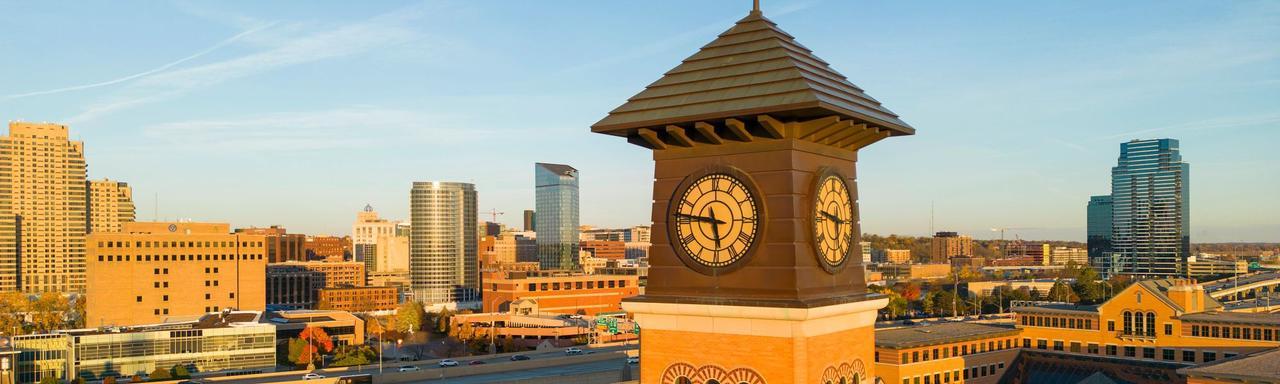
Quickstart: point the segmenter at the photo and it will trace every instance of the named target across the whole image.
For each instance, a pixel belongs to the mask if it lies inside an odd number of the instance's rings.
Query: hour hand
[[[834,221],[838,224],[846,224],[845,220],[840,219],[839,217],[833,214],[829,213],[825,211],[819,210],[820,214],[821,214],[829,219]]]
[[[687,218],[696,221],[717,224],[725,224],[725,222],[711,217],[700,216],[692,215],[681,213],[675,213],[677,214],[674,216]]]

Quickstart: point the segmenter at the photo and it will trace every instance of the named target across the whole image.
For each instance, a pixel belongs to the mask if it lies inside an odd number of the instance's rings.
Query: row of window
[[[221,247],[232,247],[237,246],[237,242],[233,241],[136,241],[132,242],[132,247],[129,241],[97,241],[98,248],[198,248]],[[263,247],[263,241],[243,241],[238,243],[239,247]]]
[[[1071,317],[1060,317],[1029,315],[1019,315],[1021,325],[1026,326],[1061,328],[1078,329],[1085,329],[1092,330],[1094,323],[1092,319],[1082,319]]]
[[[974,366],[948,372],[944,372],[929,374],[902,379],[902,384],[942,384],[955,382],[960,384],[962,376],[964,380],[976,379],[996,374],[1005,368],[1005,362],[1001,362],[979,366]]]
[[[605,281],[587,281],[585,282],[579,281],[571,283],[567,282],[539,283],[527,283],[528,291],[554,291],[578,289],[576,290],[587,289],[599,289],[610,288],[623,288],[627,287],[627,280],[609,280]],[[492,290],[498,291],[497,285],[493,283]]]
[[[239,255],[223,254],[199,254],[197,255],[137,255],[137,258],[130,255],[98,255],[97,261],[101,262],[128,261],[135,261],[139,262],[150,261],[196,261],[243,260],[259,260],[263,259],[263,254],[243,254]]]
[[[1269,328],[1243,327],[1236,326],[1234,327],[1211,325],[1189,325],[1192,336],[1202,337],[1225,338],[1249,340],[1280,341],[1280,331],[1275,331]]]
[[[1154,312],[1139,312],[1123,311],[1123,335],[1133,335],[1155,337],[1156,315]],[[1170,335],[1172,332],[1171,326],[1166,323],[1166,335]]]
[[[1105,348],[1105,356],[1120,356],[1132,358],[1138,358],[1141,351],[1141,358],[1155,360],[1157,353],[1157,347],[1142,347],[1140,352],[1137,346],[1126,346],[1120,347],[1108,344]],[[1097,343],[1088,343],[1083,350],[1080,342],[1072,341],[1068,346],[1064,347],[1064,340],[1053,340],[1052,351],[1064,351],[1074,353],[1102,354]],[[1177,350],[1170,348],[1161,348],[1160,359],[1167,361],[1176,361]],[[1183,349],[1181,358],[1183,362],[1196,362],[1197,350]],[[1211,362],[1217,360],[1217,351],[1201,351],[1203,359],[1201,362]],[[1034,348],[1042,350],[1049,350],[1049,341],[1044,339],[1036,339]],[[1028,338],[1023,338],[1023,348],[1032,348],[1032,340]],[[1223,353],[1224,358],[1235,357],[1236,353]]]
[[[954,345],[947,347],[934,348],[909,352],[902,352],[900,357],[899,364],[915,363],[925,361],[964,356],[974,354],[1016,348],[1016,339],[1011,339],[990,340],[986,342],[979,342],[962,345]],[[875,361],[880,363],[880,355],[878,350],[875,354]]]

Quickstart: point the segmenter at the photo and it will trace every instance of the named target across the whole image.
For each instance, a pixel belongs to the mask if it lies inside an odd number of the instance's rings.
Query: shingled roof
[[[765,114],[776,118],[794,121],[834,116],[886,129],[892,135],[910,135],[915,130],[835,70],[758,11],[754,10],[710,43],[592,126],[593,132],[627,136],[639,129],[720,119],[739,118]]]

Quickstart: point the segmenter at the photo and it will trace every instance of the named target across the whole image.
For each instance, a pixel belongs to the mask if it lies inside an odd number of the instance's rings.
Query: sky
[[[748,13],[751,0],[659,1],[163,2],[32,2],[0,0],[0,14],[8,15],[0,39],[0,119],[68,123],[75,139],[84,141],[90,177],[126,181],[132,186],[139,219],[218,221],[237,227],[279,225],[304,234],[348,234],[357,211],[368,204],[391,219],[408,219],[408,193],[413,181],[475,182],[481,211],[505,212],[497,221],[520,226],[521,212],[534,206],[533,163],[565,163],[581,170],[581,223],[608,228],[649,223],[653,163],[649,151],[616,137],[590,133],[588,127]],[[864,233],[926,235],[931,229],[959,231],[981,239],[1000,236],[990,228],[1005,226],[1007,238],[1083,240],[1088,196],[1106,193],[1121,142],[1137,138],[1178,138],[1190,170],[1192,241],[1280,241],[1280,65],[1280,2],[1216,1],[1113,2],[764,0],[764,14],[917,130],[914,136],[889,138],[861,151],[857,167]]]

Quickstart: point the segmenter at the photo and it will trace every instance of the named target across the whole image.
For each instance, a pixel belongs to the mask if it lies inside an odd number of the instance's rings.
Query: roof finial
[[[752,12],[755,13],[759,13],[760,11],[760,0],[753,0],[753,7]]]

